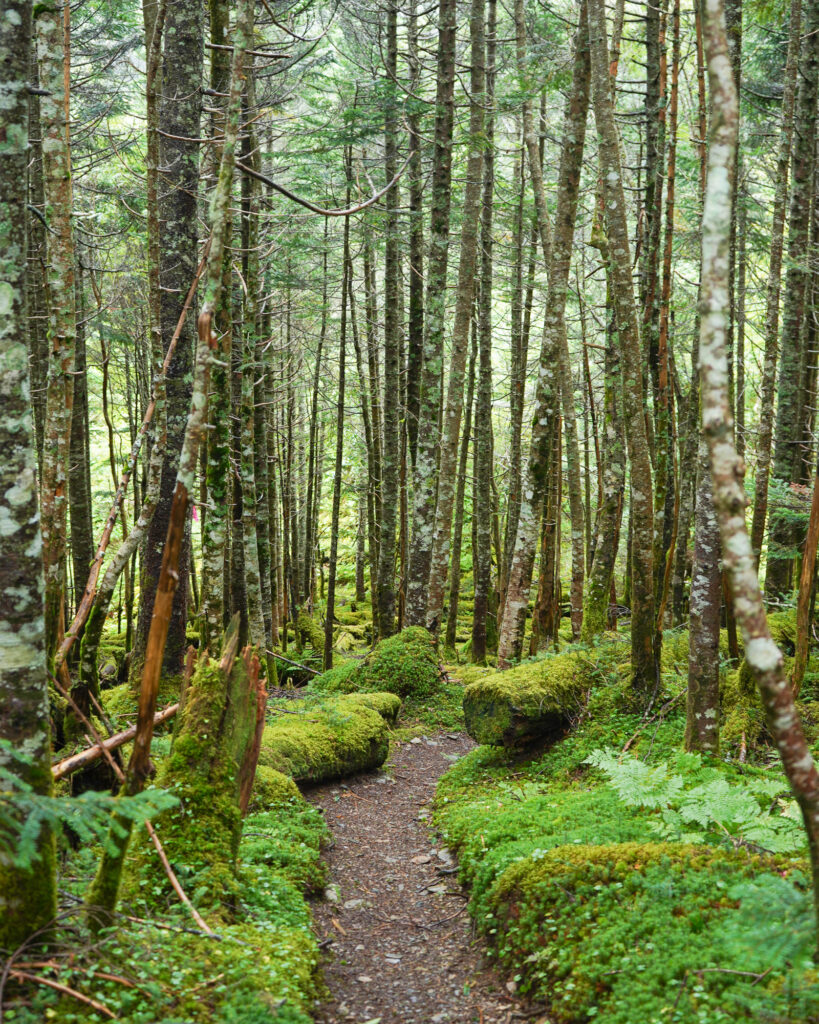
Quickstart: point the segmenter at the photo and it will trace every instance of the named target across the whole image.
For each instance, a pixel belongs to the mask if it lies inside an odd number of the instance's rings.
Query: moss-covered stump
[[[280,708],[273,708],[280,713],[264,728],[259,761],[260,766],[274,769],[300,782],[318,782],[370,770],[383,764],[389,752],[389,729],[387,719],[378,711],[383,710],[387,716],[396,714],[400,703],[394,695],[373,695],[344,695],[323,699],[307,699],[297,702],[290,701]],[[376,702],[379,710],[374,709],[372,698],[382,696],[385,700]]]
[[[570,715],[577,710],[590,683],[592,664],[582,653],[571,651],[535,662],[523,664],[514,669],[489,674],[465,687],[463,702],[466,730],[478,743],[514,747],[561,734],[566,729]]]
[[[324,631],[321,625],[304,610],[300,610],[297,619],[297,629],[301,647],[309,646],[315,652],[320,654],[323,650],[324,644]]]
[[[249,649],[243,657],[236,658],[227,674],[220,663],[203,656],[183,696],[183,705],[178,713],[171,752],[160,768],[156,785],[170,791],[181,800],[178,806],[160,816],[156,826],[169,860],[189,883],[188,887],[203,906],[232,901],[239,889],[236,881],[237,857],[242,828],[242,805],[247,806],[258,755],[261,724],[264,712],[264,690],[259,678],[259,662]],[[143,869],[151,865],[152,883],[168,885],[157,858],[149,852],[138,858]]]

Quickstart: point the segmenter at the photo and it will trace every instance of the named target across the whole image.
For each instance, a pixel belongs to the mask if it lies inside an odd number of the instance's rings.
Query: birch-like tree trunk
[[[4,141],[0,149],[0,345],[0,400],[4,412],[0,422],[0,520],[2,524],[3,556],[0,560],[0,593],[6,596],[0,628],[0,738],[28,757],[20,762],[5,750],[0,750],[0,765],[42,795],[52,792],[48,683],[43,598],[44,593],[43,546],[38,513],[36,440],[30,388],[26,291],[26,254],[29,56],[31,41],[32,13],[30,0],[9,0],[0,19],[0,92],[3,96]],[[0,850],[0,948],[14,950],[34,931],[47,925],[56,915],[56,856],[53,836],[45,829],[40,835],[38,860],[27,870],[13,866],[6,852]]]
[[[700,358],[703,427],[708,445],[716,510],[722,539],[724,566],[728,574],[744,642],[746,662],[760,690],[769,729],[781,757],[786,776],[804,817],[811,859],[814,899],[819,917],[819,775],[794,704],[781,653],[771,637],[758,580],[755,556],[745,522],[747,500],[743,484],[743,465],[736,452],[729,395],[726,338],[730,304],[728,267],[730,243],[731,194],[736,164],[738,105],[726,37],[722,0],[705,0],[705,39],[711,99],[707,185],[703,217]]]
[[[75,259],[72,220],[73,198],[69,130],[66,119],[69,100],[66,89],[63,6],[42,4],[36,7],[34,22],[41,89],[40,114],[45,215],[49,227],[46,236],[46,276],[49,298],[49,358],[47,379],[41,488],[41,513],[45,583],[45,625],[48,659],[51,663],[62,635],[64,618],[64,583],[66,567],[68,477],[76,332],[75,303]]]

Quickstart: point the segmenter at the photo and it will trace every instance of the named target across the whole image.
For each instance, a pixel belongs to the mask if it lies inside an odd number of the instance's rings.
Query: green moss
[[[338,705],[342,707],[349,707],[362,706],[377,712],[390,726],[395,726],[402,704],[401,700],[396,694],[387,692],[367,692],[342,695],[338,700]]]
[[[386,759],[389,748],[389,732],[387,722],[379,713],[357,700],[344,696],[324,699],[306,698],[295,709],[292,702],[283,702],[279,709],[274,701],[273,712],[281,711],[264,729],[259,764],[279,771],[299,781],[317,782],[379,767]]]
[[[105,711],[117,729],[125,729],[136,722],[138,702],[138,694],[129,683],[124,683],[102,691],[100,700]],[[157,711],[179,700],[183,679],[182,675],[173,675],[160,677],[157,701]]]
[[[321,625],[314,619],[303,609],[299,613],[297,619],[297,628],[300,639],[303,646],[310,646],[314,652],[320,654],[324,648],[324,631]]]
[[[355,661],[348,661],[338,664],[326,672],[312,679],[309,684],[309,689],[314,692],[325,693],[352,693],[358,689],[357,676],[358,678],[359,663]]]
[[[479,743],[515,746],[541,736],[559,732],[565,725],[570,714],[577,712],[590,682],[592,663],[579,651],[570,651],[524,664],[510,670],[489,674],[468,686],[464,692],[464,714],[468,733]]]
[[[785,611],[768,614],[767,618],[772,637],[785,655],[793,656],[795,652],[795,646],[797,634],[796,609],[790,609]]]
[[[356,676],[357,689],[364,691],[381,691],[394,693],[403,698],[409,697],[422,698],[433,694],[439,681],[440,668],[432,635],[423,627],[409,627],[397,634],[380,641],[362,662]]]

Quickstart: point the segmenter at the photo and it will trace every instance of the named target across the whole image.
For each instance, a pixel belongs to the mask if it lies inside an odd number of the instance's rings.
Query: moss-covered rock
[[[307,698],[294,708],[294,702],[287,702],[280,714],[264,728],[259,764],[279,771],[300,782],[317,782],[369,770],[383,764],[389,752],[389,731],[387,722],[378,711],[366,706],[355,694],[320,700]]]
[[[323,651],[324,647],[324,631],[321,625],[313,618],[308,614],[306,610],[302,609],[299,613],[297,619],[297,628],[300,641],[302,646],[307,646],[311,647],[313,651],[319,653]]]
[[[559,735],[565,728],[570,715],[578,709],[591,680],[592,663],[582,652],[570,651],[530,663],[525,663],[513,669],[489,674],[466,687],[463,700],[466,730],[477,743],[515,747],[540,738]]]
[[[768,614],[767,618],[772,637],[785,655],[794,656],[797,633],[796,608]]]
[[[401,697],[423,697],[434,693],[440,674],[440,669],[433,639],[430,633],[422,627],[410,627],[393,636],[381,640],[362,662],[356,677],[356,688],[363,691],[384,691],[394,693]]]

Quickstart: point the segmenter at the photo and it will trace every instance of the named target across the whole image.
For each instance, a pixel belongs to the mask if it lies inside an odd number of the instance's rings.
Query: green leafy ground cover
[[[498,960],[524,990],[546,1001],[556,1021],[654,1024],[734,1021],[809,1022],[819,1016],[819,992],[813,959],[813,922],[801,830],[779,768],[704,759],[681,753],[685,711],[674,666],[676,652],[670,644],[660,713],[647,721],[630,708],[616,654],[602,648],[586,652],[598,665],[587,709],[577,715],[575,731],[544,753],[528,757],[495,747],[480,746],[454,765],[438,783],[435,820],[459,858],[462,878],[472,889],[470,910]]]

